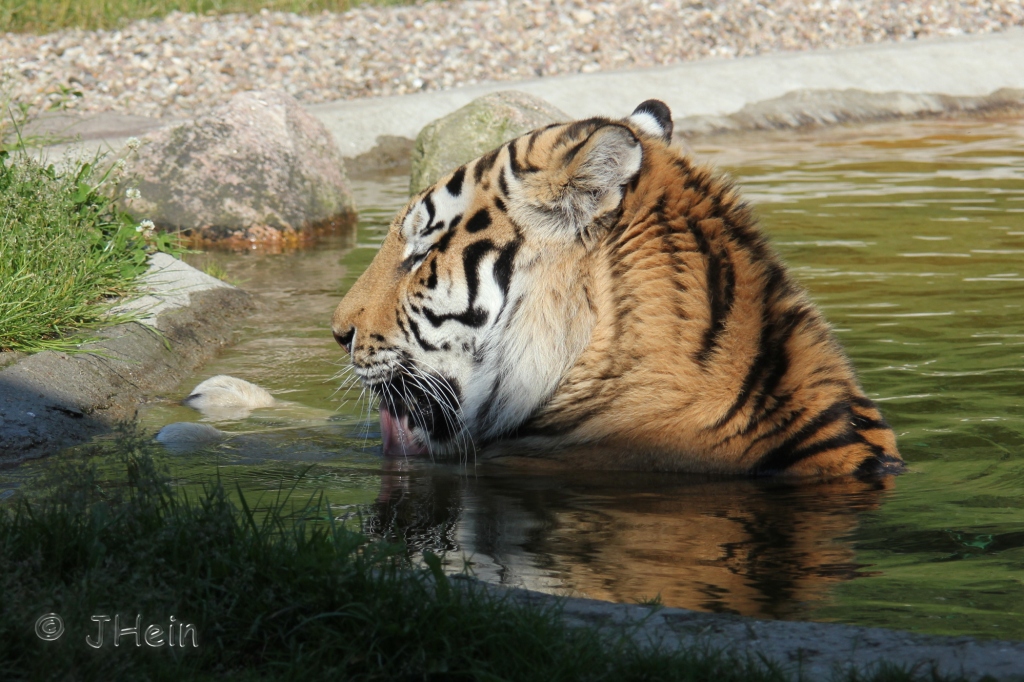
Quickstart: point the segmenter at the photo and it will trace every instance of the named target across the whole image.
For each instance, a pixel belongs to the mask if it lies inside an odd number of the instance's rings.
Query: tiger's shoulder
[[[642,136],[643,161],[616,221],[593,254],[592,294],[596,320],[589,345],[551,400],[522,433],[573,431],[581,442],[619,443],[614,457],[635,459],[638,467],[754,473],[828,476],[901,467],[902,463],[891,428],[860,386],[853,367],[826,320],[771,246],[754,214],[731,180],[670,143],[671,122],[666,109],[655,119],[663,134]]]

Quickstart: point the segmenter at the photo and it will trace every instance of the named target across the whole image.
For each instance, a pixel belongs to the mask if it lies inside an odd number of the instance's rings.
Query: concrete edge
[[[121,307],[121,312],[142,313],[141,319],[97,331],[98,341],[83,345],[78,353],[46,351],[22,357],[0,371],[0,466],[12,466],[84,441],[134,417],[140,404],[156,393],[166,391],[232,341],[235,325],[258,305],[252,295],[209,276],[165,254],[154,254],[143,280],[145,295]]]
[[[954,119],[1024,115],[1024,88],[1004,87],[982,95],[952,95],[935,92],[920,93],[897,91],[873,92],[857,88],[839,89],[797,89],[775,98],[748,103],[735,112],[719,115],[702,114],[674,118],[674,137],[685,142],[699,142],[721,135],[792,131],[899,120]],[[370,179],[409,173],[415,138],[382,133],[372,141],[347,139],[350,144],[359,144],[356,155],[342,157],[348,178]],[[114,152],[126,142],[126,138],[84,138],[78,145],[88,155],[104,149]],[[331,130],[338,144],[349,131],[343,128]],[[76,145],[55,145],[49,151],[63,150]],[[506,89],[515,90],[516,83],[510,83]]]
[[[898,120],[953,119],[1024,115],[1024,88],[1002,88],[981,96],[934,93],[874,92],[851,88],[844,90],[793,90],[780,97],[744,105],[739,111],[725,115],[695,115],[674,119],[674,137],[685,144],[704,142],[721,135],[795,131]],[[397,136],[381,135],[373,147],[355,157],[345,157],[346,170],[349,177],[370,177],[408,173],[414,140]]]
[[[686,609],[613,603],[578,597],[560,597],[524,589],[490,584],[473,578],[455,576],[455,584],[535,606],[559,608],[565,625],[595,627],[611,637],[625,636],[644,647],[660,647],[666,650],[719,653],[768,668],[775,665],[792,679],[818,682],[855,671],[868,674],[893,665],[930,680],[933,673],[975,680],[997,680],[1001,682],[1019,682],[1024,679],[1024,642],[921,634],[888,629],[806,621],[774,621],[727,614],[699,612]]]
[[[935,94],[956,97],[983,97],[1004,88],[1024,89],[1024,29],[1011,29],[998,33],[863,45],[839,49],[776,53],[733,59],[705,59],[663,67],[567,75],[521,81],[489,82],[443,91],[325,103],[307,107],[334,135],[344,156],[353,157],[372,149],[379,135],[389,135],[414,139],[423,126],[485,94],[501,90],[518,90],[541,98],[575,118],[594,116],[625,117],[641,102],[652,97],[667,102],[675,118],[727,116],[741,111],[745,106],[774,100],[799,91],[844,91],[853,89],[873,93]]]
[[[594,116],[624,117],[644,99],[659,98],[669,105],[683,133],[693,135],[878,120],[976,114],[998,109],[1024,110],[1024,26],[996,33],[863,45],[839,49],[776,53],[733,59],[705,59],[662,67],[558,76],[525,81],[494,81],[447,90],[304,105],[307,110],[324,124],[336,140],[349,172],[400,170],[406,162],[403,150],[425,125],[486,94],[503,90],[518,90],[541,98],[575,118]],[[99,150],[118,151],[129,136],[141,134],[178,119],[161,120],[107,113],[48,119],[46,130],[79,134],[79,143],[50,146],[50,153],[59,153],[74,145],[91,154]]]
[[[1002,88],[982,96],[952,95],[937,93],[875,92],[852,88],[844,90],[795,90],[777,98],[748,104],[738,111],[725,116],[709,115],[691,116],[674,120],[676,135],[688,139],[707,137],[723,134],[805,129],[846,124],[872,123],[893,120],[944,119],[1024,114],[1024,88]]]

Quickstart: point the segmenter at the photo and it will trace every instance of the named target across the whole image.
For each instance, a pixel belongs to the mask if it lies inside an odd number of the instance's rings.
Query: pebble
[[[62,88],[83,93],[68,106],[83,113],[107,111],[153,117],[197,115],[245,90],[279,88],[306,104],[453,88],[488,81],[513,81],[558,75],[641,68],[712,58],[734,58],[774,52],[837,48],[864,44],[995,32],[1024,24],[1024,4],[1016,0],[609,0],[480,0],[385,7],[362,6],[347,12],[306,16],[263,10],[254,15],[201,16],[176,12],[162,19],[133,21],[116,30],[90,31],[72,29],[46,35],[8,34],[0,35],[0,88],[16,101],[38,105],[51,101]]]

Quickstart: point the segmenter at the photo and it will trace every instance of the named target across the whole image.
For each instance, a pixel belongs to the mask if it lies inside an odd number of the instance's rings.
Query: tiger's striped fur
[[[830,477],[858,472],[898,469],[901,464],[893,432],[860,387],[853,370],[824,318],[786,271],[733,187],[709,168],[697,165],[671,142],[671,117],[665,104],[649,100],[625,120],[595,118],[544,128],[512,141],[457,170],[413,199],[395,220],[376,258],[340,303],[333,317],[334,336],[351,354],[355,375],[380,398],[386,454],[457,455],[476,447],[481,455],[537,455],[589,467]]]

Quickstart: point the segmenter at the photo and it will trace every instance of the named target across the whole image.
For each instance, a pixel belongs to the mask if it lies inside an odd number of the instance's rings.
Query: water
[[[711,481],[666,474],[516,474],[381,460],[379,427],[356,391],[337,392],[344,356],[330,338],[329,319],[335,304],[372,257],[395,210],[406,201],[406,177],[355,184],[362,218],[356,237],[326,243],[312,251],[271,256],[210,254],[192,258],[201,265],[212,260],[268,302],[239,332],[240,342],[140,414],[147,428],[198,417],[176,403],[195,384],[214,373],[234,374],[265,386],[292,404],[218,426],[243,435],[206,452],[167,458],[182,485],[205,481],[216,471],[254,496],[294,485],[302,492],[324,489],[341,514],[350,514],[372,533],[406,540],[413,554],[426,548],[444,553],[450,570],[469,569],[494,582],[624,602],[660,597],[666,605],[773,618],[826,620],[939,633],[1024,639],[1024,228],[1024,119],[890,124],[812,133],[723,139],[695,150],[732,174],[758,212],[776,247],[828,315],[857,367],[864,385],[894,426],[910,470],[887,488],[848,481],[806,486],[742,480]]]

